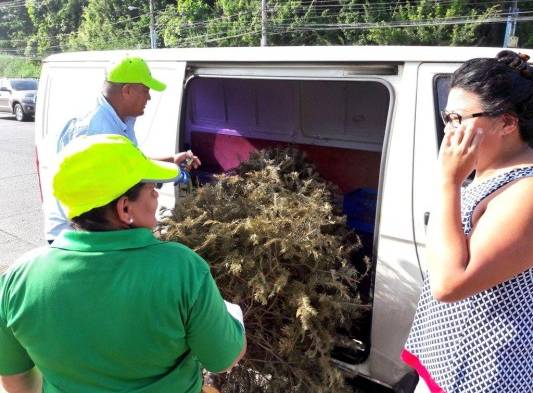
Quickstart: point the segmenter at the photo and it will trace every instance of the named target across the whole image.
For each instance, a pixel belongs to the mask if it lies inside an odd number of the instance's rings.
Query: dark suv
[[[2,78],[0,81],[0,112],[6,112],[13,113],[18,121],[22,121],[34,117],[36,97],[38,82],[37,80],[28,78],[20,79]]]

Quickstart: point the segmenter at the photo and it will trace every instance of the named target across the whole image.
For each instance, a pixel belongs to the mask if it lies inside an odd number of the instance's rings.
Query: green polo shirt
[[[27,256],[0,278],[0,375],[10,375],[26,371],[36,365],[43,375],[45,393],[111,392],[160,393],[201,392],[201,367],[216,372],[228,368],[237,357],[244,345],[244,333],[240,323],[229,315],[206,262],[190,249],[180,244],[160,241],[147,228],[106,232],[67,231],[53,243],[52,247]]]

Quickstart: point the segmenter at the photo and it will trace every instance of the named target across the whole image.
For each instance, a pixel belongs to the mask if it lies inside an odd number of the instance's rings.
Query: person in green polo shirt
[[[223,300],[205,261],[190,249],[178,243],[159,241],[152,233],[156,220],[157,198],[156,183],[174,181],[180,170],[173,164],[150,160],[125,137],[117,135],[94,135],[78,138],[63,149],[53,180],[54,194],[78,230],[64,232],[52,245],[29,253],[0,277],[0,378],[7,392],[85,393],[112,392],[151,393],[200,393],[202,385],[202,367],[214,373],[229,369],[243,356],[246,344],[241,308]]]

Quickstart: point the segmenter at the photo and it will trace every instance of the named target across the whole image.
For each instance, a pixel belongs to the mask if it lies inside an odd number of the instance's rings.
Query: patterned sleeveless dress
[[[452,303],[442,303],[432,298],[428,278],[426,277],[412,328],[401,358],[417,371],[426,382],[431,392],[459,393],[533,393],[533,267],[511,279],[463,300]],[[479,184],[471,184],[462,191],[462,221],[465,236],[472,231],[472,215],[477,205],[486,197],[508,183],[524,177],[533,176],[533,166],[511,170]]]

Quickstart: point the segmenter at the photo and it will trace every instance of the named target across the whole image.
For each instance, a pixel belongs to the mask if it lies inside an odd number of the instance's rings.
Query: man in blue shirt
[[[58,139],[56,146],[56,153],[60,152],[70,141],[82,135],[105,134],[115,134],[125,136],[137,146],[137,141],[134,128],[136,118],[144,114],[144,109],[150,97],[150,89],[157,91],[164,91],[166,85],[152,77],[149,67],[143,59],[138,57],[125,57],[111,69],[107,73],[102,92],[97,100],[97,107],[81,118],[75,118],[68,121]],[[45,231],[46,239],[50,244],[62,231],[72,229],[71,225],[57,200],[50,195],[43,195],[43,206],[45,217]],[[190,150],[165,157],[150,157],[153,159],[170,162],[180,165],[187,163],[188,169],[200,166],[200,160]]]

